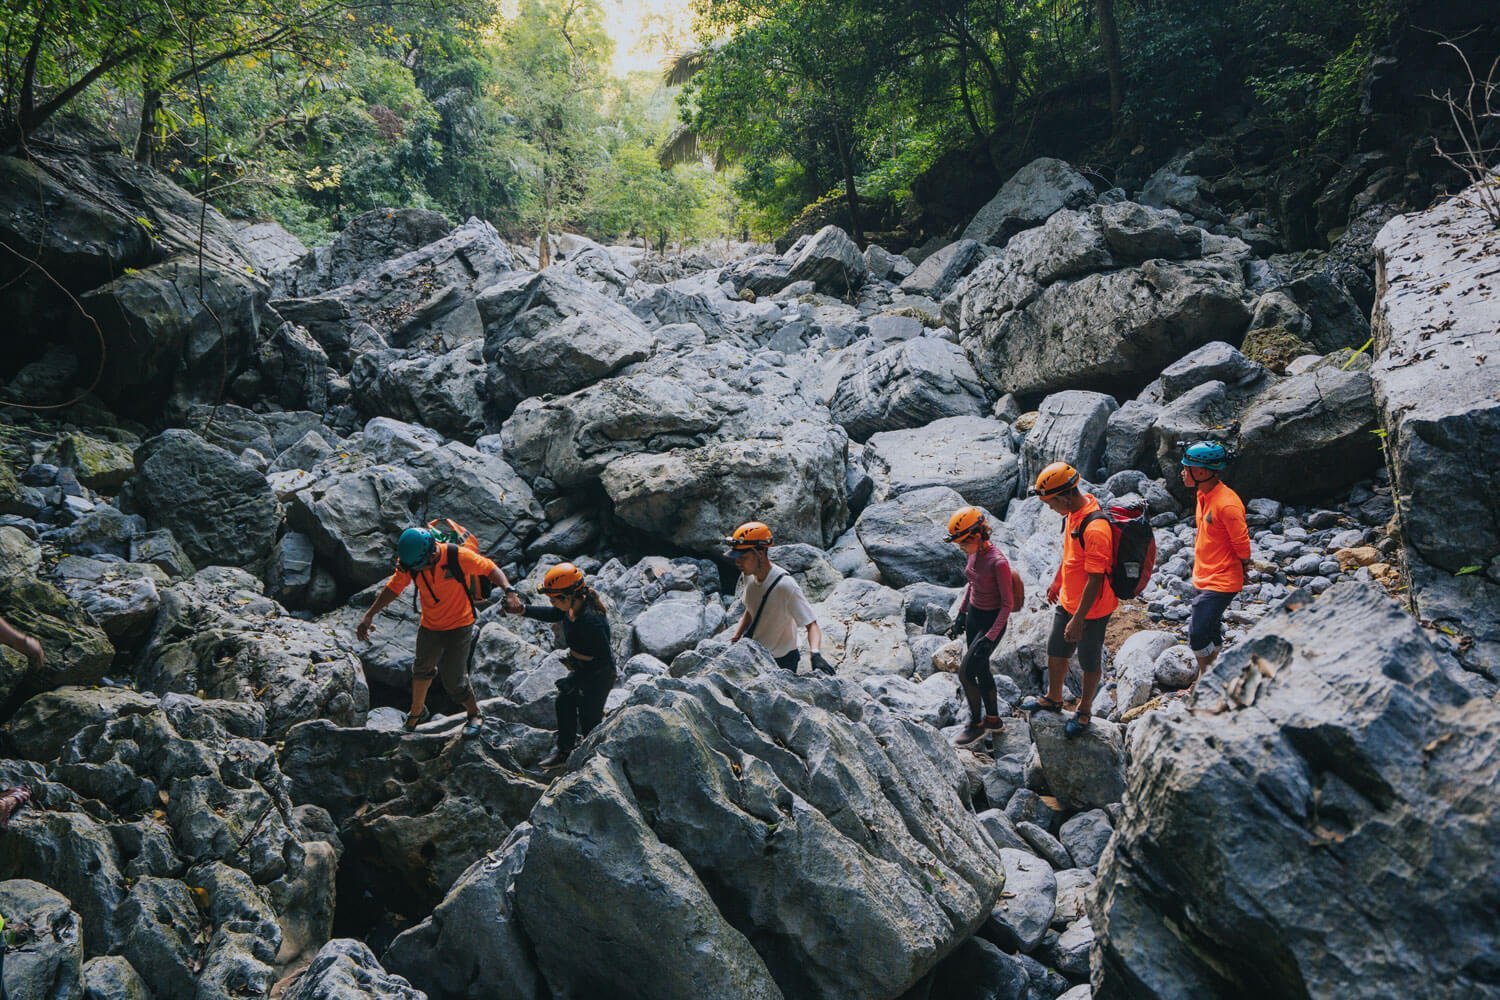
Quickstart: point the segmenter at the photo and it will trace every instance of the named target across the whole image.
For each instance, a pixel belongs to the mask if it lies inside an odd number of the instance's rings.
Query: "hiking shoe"
[[[1003,725],[1001,718],[997,715],[988,715],[983,721],[983,728],[988,733],[997,733],[1002,731]]]
[[[1064,736],[1069,737],[1076,737],[1090,730],[1091,726],[1091,715],[1086,713],[1075,713],[1074,717],[1067,720],[1064,727]]]
[[[467,723],[461,731],[462,738],[471,738],[476,736],[481,732],[483,719],[482,716],[474,716],[469,718]]]
[[[416,716],[412,716],[409,712],[405,718],[404,729],[408,732],[413,732],[421,725],[431,719],[432,713],[429,707],[424,706],[422,712]]]
[[[550,770],[563,767],[566,763],[569,754],[559,749],[558,748],[540,762],[539,767],[543,770]]]
[[[1025,698],[1020,704],[1019,709],[1029,714],[1041,711],[1060,712],[1063,707],[1062,703],[1054,701],[1045,695],[1037,696],[1033,695]]]
[[[961,748],[971,747],[984,739],[988,731],[981,722],[971,722],[956,736],[954,742],[956,747]]]

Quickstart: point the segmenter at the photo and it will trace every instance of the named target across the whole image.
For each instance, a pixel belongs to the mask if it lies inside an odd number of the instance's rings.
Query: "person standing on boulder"
[[[815,670],[833,675],[836,669],[821,655],[822,632],[813,611],[796,579],[789,572],[771,562],[768,551],[772,544],[772,533],[765,523],[754,521],[739,525],[724,541],[737,568],[746,582],[742,597],[745,609],[731,642],[748,637],[760,642],[780,666],[795,673],[800,661],[797,628],[806,629],[811,665]]]
[[[530,619],[550,623],[561,623],[568,652],[563,660],[568,674],[557,681],[558,693],[555,704],[558,732],[556,749],[539,764],[545,771],[563,766],[578,740],[602,720],[606,701],[617,679],[606,608],[600,595],[586,583],[584,572],[571,562],[563,562],[552,567],[545,573],[540,591],[551,601],[548,607],[525,605],[517,611]]]
[[[424,703],[434,678],[440,677],[446,693],[465,707],[468,720],[461,733],[467,738],[479,734],[481,726],[480,710],[468,678],[468,665],[474,637],[475,611],[465,579],[454,579],[445,567],[449,547],[456,547],[458,565],[465,575],[486,577],[505,593],[505,607],[519,612],[522,602],[502,570],[492,561],[466,547],[438,542],[427,528],[407,528],[398,539],[397,568],[357,626],[356,637],[366,641],[375,617],[415,581],[421,612],[413,670],[411,707],[404,726],[410,732],[432,715]]]
[[[44,663],[44,653],[40,642],[34,637],[16,628],[4,619],[0,617],[0,644],[11,647],[25,656],[33,669],[40,668]]]
[[[1054,462],[1041,471],[1031,492],[1064,518],[1061,564],[1046,594],[1047,603],[1057,604],[1047,648],[1048,689],[1045,695],[1027,697],[1020,706],[1025,712],[1060,711],[1069,662],[1076,650],[1083,674],[1082,689],[1075,714],[1065,725],[1065,736],[1076,736],[1086,731],[1091,722],[1091,706],[1101,678],[1103,646],[1108,619],[1119,604],[1108,579],[1113,556],[1113,531],[1096,498],[1079,490],[1079,472],[1066,462]]]
[[[1192,582],[1197,591],[1191,605],[1189,647],[1197,661],[1197,673],[1186,691],[1192,693],[1200,676],[1218,655],[1223,640],[1222,617],[1236,594],[1242,590],[1251,564],[1251,546],[1242,499],[1221,479],[1230,459],[1225,445],[1214,441],[1200,441],[1187,446],[1181,459],[1181,474],[1184,485],[1196,491],[1194,563]]]
[[[989,661],[1003,633],[1015,604],[1016,580],[1007,558],[991,540],[991,532],[985,513],[977,507],[965,506],[949,518],[946,540],[957,545],[967,556],[965,572],[967,583],[952,634],[962,629],[966,638],[966,651],[960,666],[959,677],[970,714],[969,724],[958,734],[954,744],[959,747],[972,746],[1002,728],[995,681]]]

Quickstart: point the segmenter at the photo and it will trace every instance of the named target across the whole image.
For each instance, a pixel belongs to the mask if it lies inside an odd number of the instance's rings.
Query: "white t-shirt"
[[[746,576],[742,598],[753,622],[764,598],[769,600],[753,634],[748,632],[743,638],[754,639],[767,648],[773,657],[780,657],[799,649],[798,631],[805,628],[816,620],[813,610],[795,578],[781,567],[773,566],[763,582],[751,576]],[[766,598],[766,591],[779,577],[785,577]]]

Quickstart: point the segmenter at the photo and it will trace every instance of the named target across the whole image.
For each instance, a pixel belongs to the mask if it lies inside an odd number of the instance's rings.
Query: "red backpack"
[[[1108,578],[1112,590],[1118,599],[1126,599],[1137,596],[1146,588],[1154,570],[1157,550],[1153,530],[1148,521],[1146,505],[1136,506],[1115,505],[1092,512],[1085,516],[1073,536],[1082,546],[1084,529],[1094,520],[1104,520],[1109,524],[1112,534],[1111,562]]]

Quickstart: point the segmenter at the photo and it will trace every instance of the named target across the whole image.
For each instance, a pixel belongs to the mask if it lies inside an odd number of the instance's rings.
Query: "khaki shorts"
[[[455,701],[463,702],[473,697],[468,678],[468,664],[474,633],[472,625],[456,629],[440,631],[418,628],[413,675],[414,679],[430,681],[439,677],[443,688]]]

